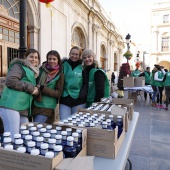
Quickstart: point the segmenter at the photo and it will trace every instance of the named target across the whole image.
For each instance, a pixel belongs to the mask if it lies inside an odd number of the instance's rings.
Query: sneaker
[[[158,104],[154,107],[159,108],[160,108],[160,105]]]
[[[154,103],[150,104],[153,106],[151,107],[155,107],[158,106]]]
[[[167,111],[168,109],[168,107],[166,107],[163,109]]]
[[[164,107],[161,103],[160,108],[160,109],[164,109]]]

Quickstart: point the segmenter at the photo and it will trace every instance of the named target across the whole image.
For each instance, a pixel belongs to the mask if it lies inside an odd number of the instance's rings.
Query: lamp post
[[[137,60],[138,63],[139,61],[139,57],[140,59],[139,53],[141,52],[138,51],[136,56]]]
[[[128,33],[125,38],[126,40],[127,47],[127,51],[131,50],[130,49],[130,44],[131,40],[130,42],[131,35]],[[127,62],[128,64],[128,60],[127,58]]]
[[[143,65],[144,71],[146,69],[145,66],[145,54],[149,54],[145,51],[143,53]]]
[[[129,52],[130,48],[130,44],[131,40],[130,42],[131,35],[129,33],[127,34],[125,40],[126,38],[127,49]]]
[[[27,21],[26,23],[27,17],[27,0],[20,0],[20,9],[19,24],[19,48],[18,50],[19,58],[22,58],[23,60],[24,56],[24,55],[27,49]]]

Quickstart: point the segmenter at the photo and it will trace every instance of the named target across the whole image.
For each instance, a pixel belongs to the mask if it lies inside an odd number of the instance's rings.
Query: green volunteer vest
[[[94,101],[95,95],[96,94],[95,83],[94,75],[96,71],[100,70],[104,73],[105,77],[105,83],[104,96],[102,97],[109,97],[110,93],[110,87],[109,82],[107,76],[102,69],[96,69],[94,68],[90,70],[89,75],[88,91],[87,100],[87,107],[91,106]]]
[[[155,86],[160,87],[164,86],[163,85],[163,81],[153,81],[155,82]],[[162,79],[164,75],[163,74],[162,72],[158,72],[158,78],[161,79]]]
[[[82,74],[82,69],[81,65],[78,65],[73,71],[72,68],[69,64],[68,62],[64,62],[63,67],[64,69],[63,70],[65,79],[64,84],[63,92],[62,97],[65,97],[69,95],[73,98],[76,99],[79,97],[79,93],[82,86],[82,79],[83,81]]]
[[[40,101],[34,100],[34,105],[41,108],[48,108],[55,109],[58,101],[56,100],[58,99],[49,96],[43,95],[42,97],[42,101]],[[60,76],[61,75],[59,75],[55,77],[52,81],[47,84],[47,87],[51,89],[55,89],[56,85],[57,82]]]
[[[131,77],[137,77],[142,73],[138,70],[136,70],[131,73]]]
[[[170,72],[169,70],[166,74],[166,79],[164,83],[165,86],[170,86]]]
[[[15,110],[20,111],[28,109],[31,109],[31,107],[33,96],[31,94],[21,91],[19,91],[5,87],[2,93],[0,100],[0,106]],[[21,81],[26,82],[35,86],[36,85],[36,81],[34,76],[34,72],[30,69],[24,66],[21,67],[25,70],[26,75],[21,79]]]
[[[150,84],[151,78],[149,74],[147,74],[149,73],[145,71],[144,73],[145,75],[145,83],[146,83]]]

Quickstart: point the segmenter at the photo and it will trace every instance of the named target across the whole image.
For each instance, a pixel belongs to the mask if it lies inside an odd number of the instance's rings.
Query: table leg
[[[129,170],[132,170],[132,164],[129,158],[127,160],[129,163]]]

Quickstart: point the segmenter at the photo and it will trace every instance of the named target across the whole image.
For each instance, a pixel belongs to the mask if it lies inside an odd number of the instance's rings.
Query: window
[[[14,58],[18,58],[18,49],[10,48],[8,46],[7,50],[8,62],[8,68],[10,63]]]
[[[19,0],[0,0],[0,4],[3,5],[4,9],[7,13],[8,15],[19,20]]]
[[[169,23],[169,14],[165,15],[163,15],[163,23]]]
[[[169,51],[169,37],[162,37],[162,41],[161,50],[163,52]]]
[[[1,26],[0,31],[1,34],[2,32],[2,39],[10,42],[14,42],[18,44],[19,42],[19,33],[15,31],[7,29],[8,28],[2,28]]]

